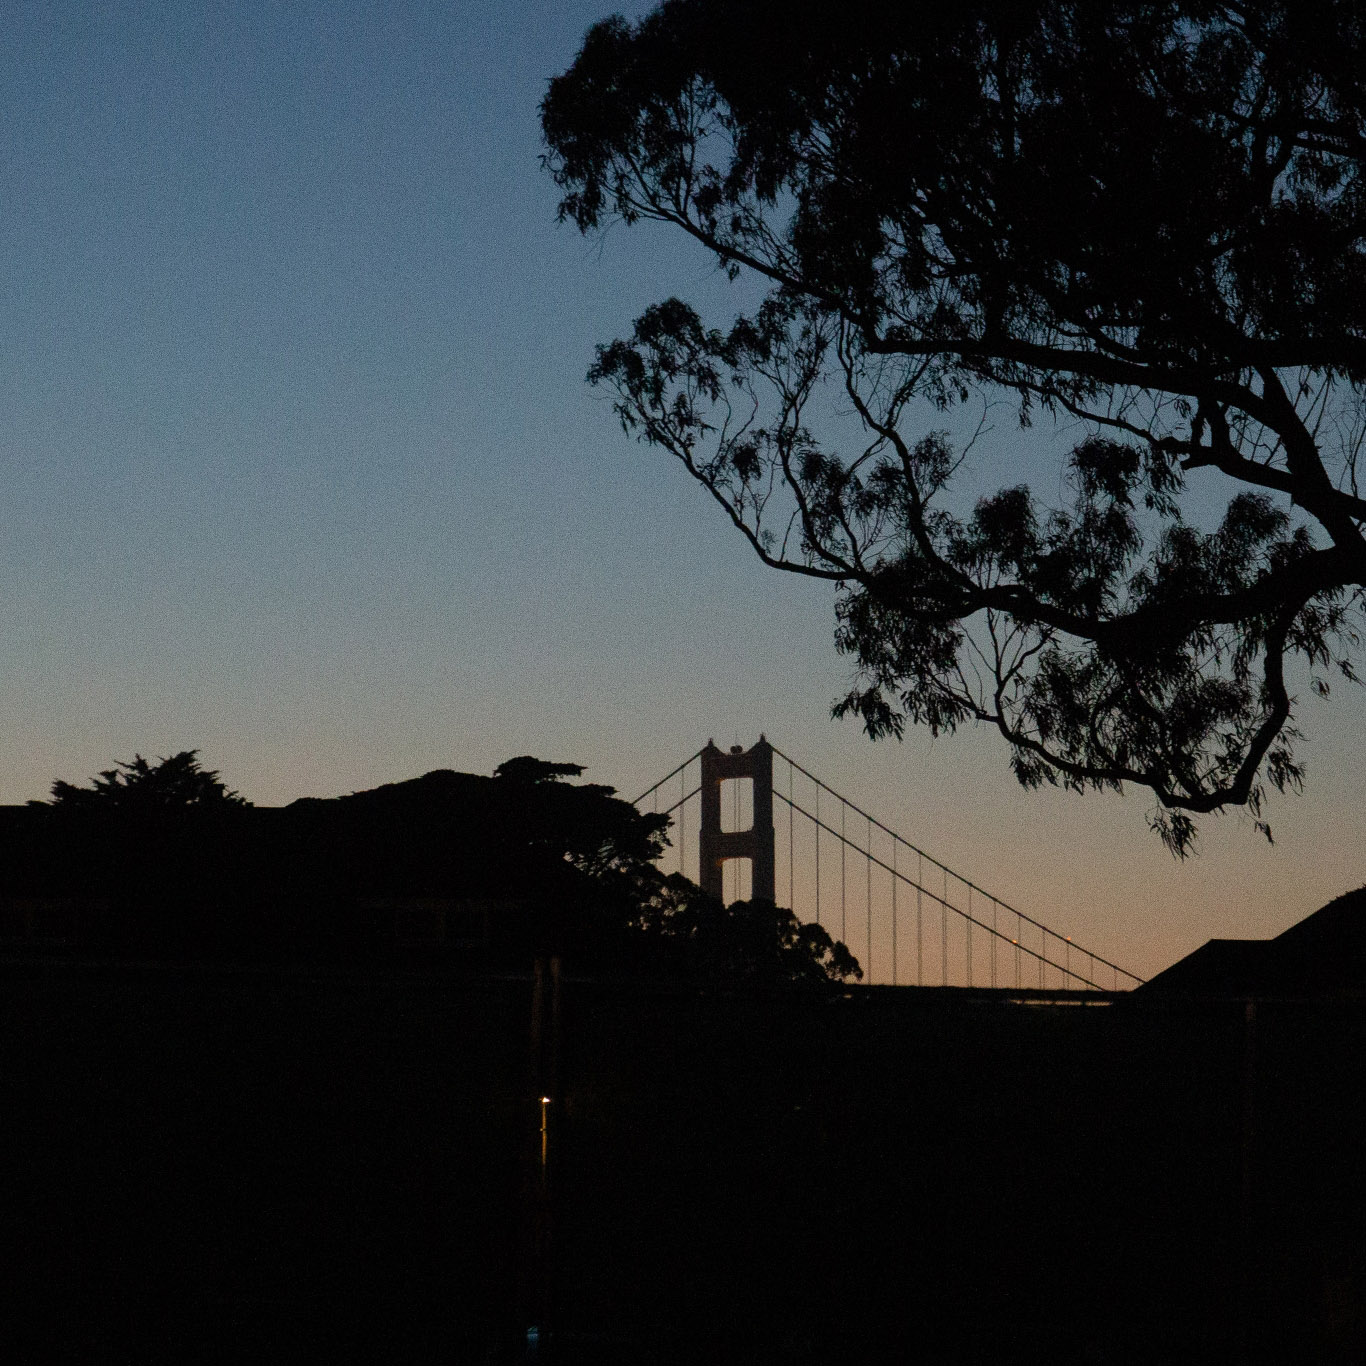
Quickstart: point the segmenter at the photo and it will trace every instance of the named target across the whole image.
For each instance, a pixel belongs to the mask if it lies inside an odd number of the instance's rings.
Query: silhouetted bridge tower
[[[672,816],[673,847],[665,862],[726,902],[764,898],[790,907],[801,920],[820,922],[861,959],[865,982],[1002,987],[1026,990],[1123,990],[1138,985],[1142,979],[978,887],[849,801],[762,737],[754,747],[723,752],[712,741],[638,797],[635,804]],[[775,764],[786,782],[775,785]]]
[[[773,748],[762,735],[757,745],[745,752],[738,744],[725,754],[711,741],[696,756],[700,764],[699,886],[719,898],[724,897],[723,874],[725,861],[740,858],[749,859],[751,870],[751,898],[776,901],[775,874],[775,833],[773,825]],[[747,829],[725,831],[722,824],[722,790],[725,780],[750,780],[752,818]]]

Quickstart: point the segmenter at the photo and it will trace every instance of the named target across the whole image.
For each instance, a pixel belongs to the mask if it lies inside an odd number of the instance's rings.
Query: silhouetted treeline
[[[606,786],[559,781],[582,770],[525,756],[506,762],[490,777],[446,770],[333,799],[305,798],[275,809],[229,800],[167,800],[173,763],[195,794],[204,786],[191,751],[151,766],[134,763],[101,775],[90,789],[56,784],[53,802],[0,809],[0,942],[13,945],[251,961],[410,958],[496,967],[522,965],[536,952],[568,954],[580,970],[789,981],[824,981],[860,975],[857,962],[818,926],[804,926],[780,907],[722,907],[685,879],[663,877],[653,862],[663,848],[666,817],[639,812]]]
[[[13,934],[27,915],[41,939],[45,918],[58,938],[153,951],[268,956],[296,953],[348,956],[411,942],[434,948],[480,944],[496,951],[531,946],[553,904],[569,932],[592,878],[566,859],[579,846],[595,793],[440,770],[415,780],[332,799],[303,799],[281,808],[220,805],[152,808],[107,804],[35,806],[5,811],[4,928]]]

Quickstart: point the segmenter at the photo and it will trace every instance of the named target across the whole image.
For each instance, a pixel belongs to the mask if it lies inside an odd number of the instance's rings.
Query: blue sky
[[[685,475],[622,436],[606,400],[582,382],[595,343],[622,332],[644,304],[670,293],[725,308],[729,293],[710,261],[660,231],[616,231],[593,243],[554,223],[555,189],[538,167],[537,101],[606,5],[580,4],[239,3],[9,6],[1,67],[1,366],[0,802],[42,796],[55,776],[78,781],[115,759],[195,747],[241,791],[262,804],[346,791],[448,765],[483,772],[518,751],[587,763],[590,776],[633,795],[708,739],[752,741],[760,730],[909,836],[997,893],[1146,973],[1214,934],[1271,934],[1366,876],[1361,827],[1366,712],[1359,697],[1308,712],[1310,793],[1273,805],[1274,851],[1240,817],[1208,822],[1202,859],[1176,866],[1145,828],[1146,801],[1021,793],[988,735],[874,746],[828,711],[848,672],[833,650],[830,590],[763,571]]]

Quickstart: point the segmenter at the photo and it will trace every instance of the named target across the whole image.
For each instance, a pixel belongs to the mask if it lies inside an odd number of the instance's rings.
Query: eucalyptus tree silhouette
[[[1084,790],[1143,784],[1157,796],[1150,823],[1177,854],[1190,849],[1198,815],[1243,804],[1261,827],[1265,788],[1299,788],[1294,687],[1327,693],[1329,669],[1354,680],[1366,571],[1358,461],[1366,435],[1366,15],[1358,4],[970,0],[956,5],[669,0],[635,25],[614,17],[592,28],[570,70],[552,81],[541,109],[547,166],[563,193],[559,214],[585,232],[653,219],[702,244],[728,274],[762,286],[759,306],[714,326],[677,298],[647,308],[628,337],[600,347],[589,379],[612,388],[625,429],[679,458],[769,565],[838,585],[836,646],[857,660],[858,677],[834,712],[859,716],[873,737],[985,721],[1005,736],[1017,779]],[[1050,418],[1076,428],[1061,469],[1009,454],[1009,485],[968,504],[955,492],[983,448],[946,436],[940,412],[972,400],[1009,402],[1023,427]]]

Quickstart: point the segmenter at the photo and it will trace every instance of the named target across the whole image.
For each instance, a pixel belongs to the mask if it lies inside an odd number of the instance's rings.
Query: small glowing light
[[[543,1096],[539,1099],[542,1105],[547,1105],[551,1103],[551,1098],[547,1096]]]

